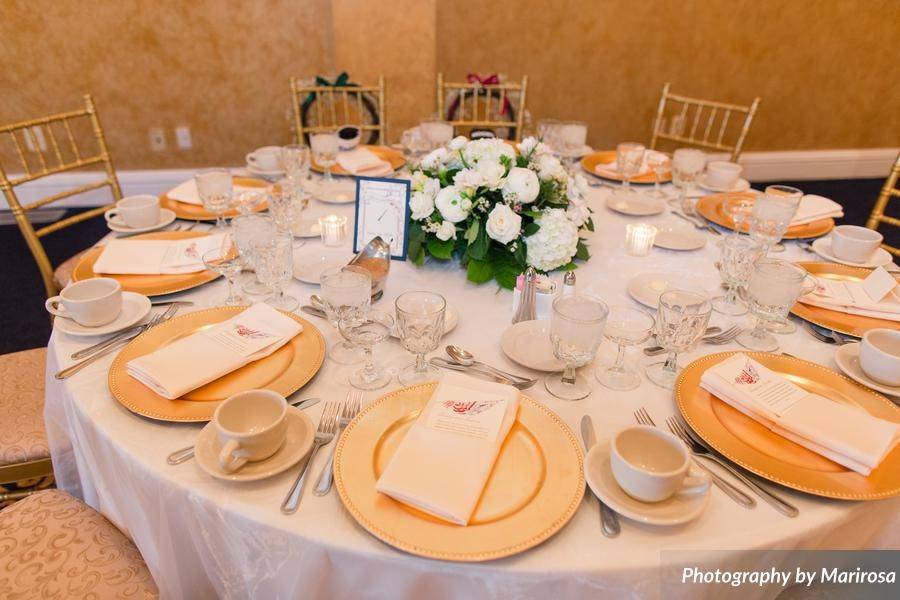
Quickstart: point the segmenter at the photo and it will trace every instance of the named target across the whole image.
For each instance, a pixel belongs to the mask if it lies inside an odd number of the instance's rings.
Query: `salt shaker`
[[[569,271],[565,273],[561,295],[563,297],[571,295],[575,295],[576,277],[574,271]]]
[[[524,277],[523,287],[521,291],[520,301],[516,312],[512,320],[513,324],[523,321],[536,320],[536,283],[537,275],[536,270],[532,267],[528,267],[525,272]]]

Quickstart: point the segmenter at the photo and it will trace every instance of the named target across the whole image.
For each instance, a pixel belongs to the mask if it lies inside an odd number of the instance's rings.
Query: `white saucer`
[[[617,483],[611,470],[609,440],[601,440],[592,447],[585,458],[584,468],[586,481],[592,492],[613,510],[623,516],[636,521],[652,525],[669,526],[682,524],[697,518],[703,511],[708,503],[710,495],[709,488],[701,493],[680,495],[676,494],[662,502],[650,503],[637,500],[628,495]]]
[[[445,310],[444,325],[444,336],[455,329],[458,324],[459,318],[459,314],[457,310],[451,306],[448,305]],[[399,338],[399,335],[396,326],[391,331],[391,337],[395,338]]]
[[[678,288],[678,277],[673,275],[669,275],[658,273],[651,273],[639,275],[629,280],[626,288],[630,296],[639,303],[654,309],[658,309],[659,296],[663,293],[669,290]]]
[[[837,347],[834,356],[835,361],[837,365],[844,374],[861,384],[874,390],[891,396],[900,397],[900,386],[891,386],[879,383],[869,378],[862,369],[859,360],[859,353],[860,343],[847,343]]]
[[[664,199],[650,198],[645,196],[637,192],[630,193],[628,198],[623,198],[624,194],[620,194],[614,191],[609,196],[606,201],[607,208],[616,212],[632,216],[648,216],[660,214],[665,211],[667,205]]]
[[[345,265],[353,258],[353,254],[345,250],[336,249],[334,250],[319,250],[295,253],[293,264],[293,277],[304,283],[319,284],[321,273],[328,269]]]
[[[354,179],[333,180],[331,184],[327,184],[321,179],[315,179],[307,181],[304,185],[304,188],[314,199],[324,203],[333,204],[346,204],[355,202],[356,184]]]
[[[706,237],[694,229],[690,229],[679,227],[669,227],[665,228],[660,228],[655,236],[654,245],[666,249],[682,251],[687,251],[699,249],[705,246],[706,242]]]
[[[172,210],[165,208],[160,208],[160,220],[155,224],[151,226],[139,228],[130,228],[123,223],[118,223],[114,221],[107,221],[108,228],[114,232],[134,234],[153,231],[171,224],[176,218],[175,214]]]
[[[259,169],[249,164],[247,164],[244,169],[250,174],[254,176],[269,180],[275,180],[283,178],[286,172],[282,169],[267,170]]]
[[[503,333],[500,340],[501,348],[506,356],[520,365],[536,370],[548,372],[558,372],[563,371],[565,367],[564,363],[555,357],[549,335],[550,329],[550,320],[533,320],[519,322],[507,328]]]
[[[320,237],[320,227],[318,221],[318,216],[310,218],[311,217],[304,216],[299,222],[295,222],[292,232],[295,237],[304,238],[315,238]]]
[[[811,247],[817,254],[830,261],[846,265],[867,268],[876,268],[880,266],[885,266],[892,263],[893,259],[891,254],[883,248],[879,247],[866,263],[857,263],[838,258],[833,255],[831,249],[831,237],[825,237],[816,239],[812,242]]]
[[[122,308],[117,318],[108,324],[96,327],[87,327],[79,324],[72,319],[59,317],[54,320],[55,327],[66,334],[76,337],[88,337],[112,334],[134,325],[143,319],[150,311],[152,306],[149,298],[138,293],[123,291],[122,296]]]
[[[200,468],[216,479],[237,482],[255,481],[273,476],[282,472],[296,464],[308,454],[313,444],[315,433],[315,426],[312,421],[304,412],[292,407],[287,408],[287,430],[285,442],[274,455],[262,461],[250,462],[240,469],[232,473],[226,473],[219,467],[218,456],[221,446],[213,421],[209,422],[200,432],[195,443],[195,459]]]
[[[707,183],[706,180],[707,174],[705,173],[698,177],[697,182],[698,186],[709,191],[722,193],[731,192],[742,192],[750,189],[750,183],[746,179],[740,178],[733,187],[729,188],[718,186],[713,186]]]

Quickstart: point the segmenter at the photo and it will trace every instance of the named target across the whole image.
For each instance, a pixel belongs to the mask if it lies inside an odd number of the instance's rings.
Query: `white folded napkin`
[[[701,387],[738,410],[769,428],[773,432],[813,451],[864,476],[868,476],[900,441],[900,424],[875,417],[854,406],[839,403],[806,391],[741,352],[705,371],[701,378]]]
[[[176,240],[149,240],[113,239],[104,248],[93,267],[94,272],[99,274],[142,275],[169,274],[184,274],[203,271],[205,267],[202,260],[203,254],[208,251],[222,248],[226,243],[227,234],[223,233],[193,238]]]
[[[359,147],[349,151],[339,152],[337,158],[338,164],[348,172],[355,175],[372,176],[378,176],[390,174],[394,170],[389,162],[382,159],[374,153],[365,148]]]
[[[202,202],[199,196],[195,180],[193,178],[180,184],[166,193],[166,197],[179,202],[202,206]],[[233,184],[233,196],[242,192],[251,191],[261,192],[265,191],[265,187],[255,186],[248,186]]]
[[[126,364],[126,371],[133,377],[166,399],[174,399],[221,377],[245,365],[270,355],[302,331],[302,326],[296,321],[282,314],[265,303],[258,303],[243,311],[238,315],[213,327],[178,340],[151,353],[131,360]]]
[[[790,225],[793,226],[807,224],[820,219],[829,218],[839,218],[844,216],[842,206],[836,202],[827,198],[821,196],[808,194],[802,197],[795,215],[792,219]]]
[[[612,162],[599,164],[595,166],[595,172],[601,176],[614,177],[621,177],[618,167],[617,160],[613,160]],[[665,154],[651,150],[645,152],[638,174],[633,177],[639,177],[650,173],[652,169],[648,164],[648,158],[652,156],[659,155],[668,158]]]
[[[404,503],[456,524],[467,525],[482,493],[500,449],[516,418],[519,404],[519,392],[513,387],[446,373],[415,423],[410,428],[376,485],[376,490]]]
[[[816,278],[817,286],[814,291],[799,298],[798,302],[846,313],[900,322],[900,286],[895,278],[882,267],[878,267],[863,282],[841,281],[824,278]]]

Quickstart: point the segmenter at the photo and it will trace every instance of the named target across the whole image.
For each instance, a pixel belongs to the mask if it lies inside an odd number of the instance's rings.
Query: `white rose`
[[[568,264],[576,255],[578,240],[578,227],[569,220],[565,212],[561,209],[547,209],[535,221],[540,227],[536,233],[524,238],[527,247],[526,260],[528,264],[542,271],[549,271]]]
[[[412,194],[410,200],[410,206],[412,219],[417,220],[422,220],[431,215],[435,207],[434,201],[432,196],[422,191],[417,191]]]
[[[529,136],[521,141],[517,146],[520,154],[525,155],[529,154],[537,147],[538,141],[535,137]]]
[[[566,214],[570,221],[578,227],[580,227],[590,218],[591,214],[586,203],[583,198],[579,197],[575,199],[570,199],[569,203],[566,209]]]
[[[426,194],[433,199],[436,196],[440,189],[440,181],[435,178],[427,178],[422,188],[422,192]]]
[[[441,240],[445,241],[456,238],[456,228],[454,224],[449,221],[444,220],[440,226],[435,233],[436,237]]]
[[[449,152],[447,148],[441,147],[431,152],[422,159],[420,165],[423,169],[434,170],[442,165],[449,156]]]
[[[583,199],[587,192],[588,185],[584,177],[577,173],[574,177],[569,177],[566,186],[566,194],[569,201],[579,200]]]
[[[468,140],[465,136],[457,136],[450,141],[448,145],[449,149],[454,151],[458,151],[466,147]]]
[[[536,164],[538,171],[538,175],[541,180],[553,180],[551,179],[565,180],[566,176],[565,170],[559,160],[554,156],[547,154],[543,154],[537,157]]]
[[[473,189],[482,185],[484,181],[478,170],[474,169],[463,169],[456,174],[454,178],[454,185],[459,188],[464,189]]]
[[[529,169],[521,167],[513,167],[508,174],[505,181],[502,189],[502,193],[505,201],[526,204],[533,202],[538,196],[540,192],[540,183],[536,174]]]
[[[467,218],[468,212],[471,207],[471,202],[461,197],[459,189],[454,186],[449,186],[440,190],[436,197],[434,202],[441,215],[444,219],[453,223],[461,222]],[[464,208],[464,199],[470,208],[468,209]]]
[[[517,238],[520,232],[522,217],[517,214],[504,204],[498,204],[490,211],[486,224],[486,231],[488,236],[492,239],[505,244]]]
[[[500,162],[490,161],[482,161],[477,165],[477,170],[483,181],[483,185],[490,189],[498,189],[502,184],[506,168]]]

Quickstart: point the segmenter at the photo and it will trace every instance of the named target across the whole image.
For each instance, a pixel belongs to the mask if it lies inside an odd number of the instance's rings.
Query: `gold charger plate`
[[[269,356],[248,364],[173,401],[162,397],[126,373],[126,365],[128,361],[156,350],[168,344],[234,316],[247,308],[246,306],[207,309],[179,316],[150,329],[126,345],[111,365],[108,378],[109,389],[118,402],[133,412],[157,420],[182,422],[209,421],[221,401],[234,394],[251,389],[269,389],[287,397],[311,380],[323,364],[325,352],[325,341],[318,329],[307,321],[292,313],[282,313],[303,325],[303,331]]]
[[[216,215],[208,211],[201,205],[197,205],[178,201],[171,198],[164,193],[160,197],[160,207],[172,210],[175,214],[177,218],[187,220],[216,220]],[[269,187],[270,183],[259,179],[243,177],[233,177],[233,183],[240,186],[259,188],[263,189]],[[260,212],[267,209],[267,202],[264,201],[254,208],[252,212]],[[239,215],[238,209],[230,209],[223,214],[229,218]]]
[[[900,326],[897,322],[888,320],[846,313],[801,303],[797,301],[791,309],[792,314],[816,325],[844,334],[856,337],[862,337],[868,330],[878,328],[888,328],[893,329]],[[871,269],[862,268],[827,262],[798,262],[797,264],[805,269],[814,276],[841,281],[861,281],[871,274]]]
[[[401,168],[405,164],[405,160],[401,152],[392,148],[386,146],[366,145],[361,145],[358,147],[367,149],[382,159],[390,163],[393,170],[395,171]],[[351,176],[352,174],[336,163],[330,168],[333,175]],[[311,168],[315,171],[320,173],[324,172],[324,168],[317,163],[313,157],[311,160]]]
[[[73,271],[72,280],[77,281],[97,277],[109,277],[120,282],[123,290],[142,294],[146,296],[158,296],[182,291],[196,287],[217,279],[220,275],[208,270],[188,274],[132,275],[98,274],[93,271],[93,266],[103,251],[103,247],[96,247],[85,252]],[[186,239],[210,235],[206,232],[182,231],[165,231],[136,235],[130,238],[136,240],[169,240]]]
[[[589,154],[581,158],[580,162],[583,169],[594,176],[619,181],[623,180],[621,176],[605,175],[601,175],[594,170],[598,165],[607,164],[616,160],[616,153],[613,149],[612,151],[600,151]],[[630,179],[630,183],[650,184],[655,182],[655,176],[652,171]],[[672,177],[671,171],[667,171],[660,179],[660,183],[667,183],[671,181]]]
[[[730,215],[726,214],[724,210],[724,203],[728,198],[737,197],[742,197],[754,200],[758,195],[753,192],[748,191],[744,192],[733,192],[713,194],[700,198],[696,205],[697,212],[709,221],[734,231],[734,222]],[[790,226],[784,235],[782,239],[804,239],[820,237],[830,232],[835,226],[834,218],[826,218],[814,221],[807,224]],[[747,225],[740,230],[745,233],[749,230]]]
[[[532,399],[522,396],[518,417],[503,445],[470,524],[464,527],[440,520],[376,492],[375,484],[407,431],[431,396],[436,384],[431,383],[401,389],[383,396],[366,407],[347,427],[336,448],[334,467],[334,481],[343,504],[361,526],[389,545],[416,555],[443,560],[469,562],[490,560],[522,552],[546,540],[562,528],[575,513],[584,494],[583,456],[575,436],[556,414]]]
[[[764,478],[791,488],[815,495],[845,500],[871,500],[900,495],[900,446],[896,447],[869,476],[865,477],[774,433],[761,424],[728,405],[700,387],[700,379],[704,371],[733,355],[734,351],[712,354],[694,361],[683,370],[676,383],[675,398],[679,410],[692,429],[713,448],[734,463]],[[745,352],[749,356],[808,391],[840,403],[853,405],[877,417],[900,423],[900,409],[886,398],[823,366],[797,358],[767,353]]]

